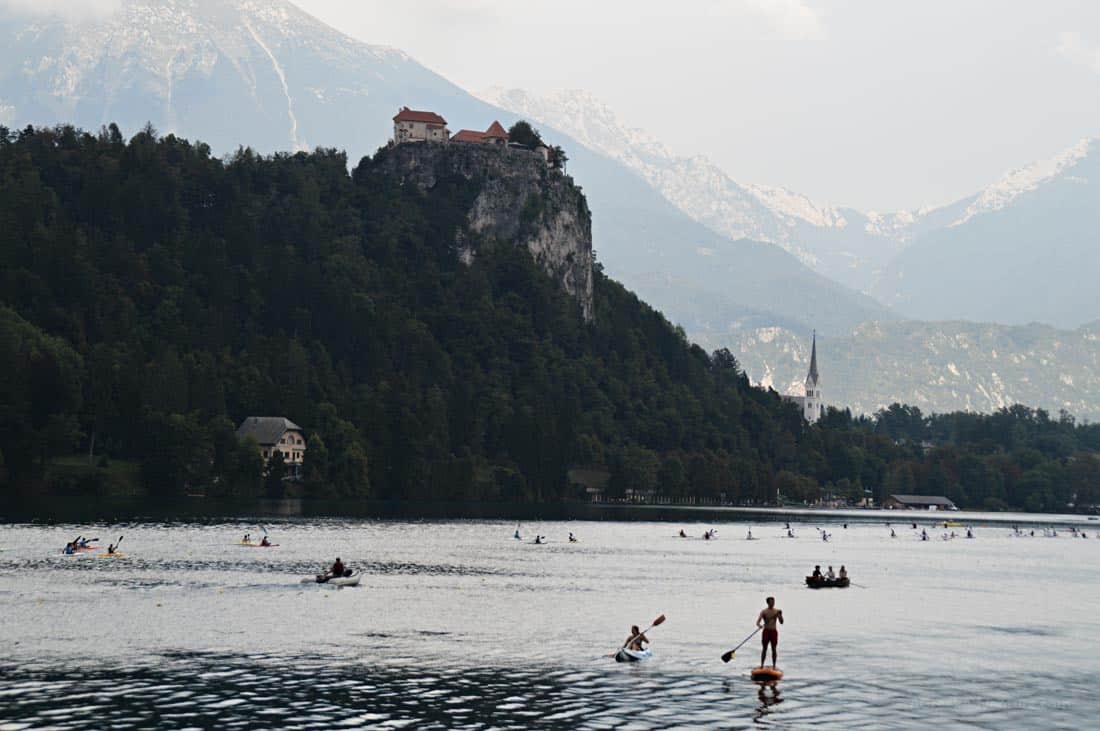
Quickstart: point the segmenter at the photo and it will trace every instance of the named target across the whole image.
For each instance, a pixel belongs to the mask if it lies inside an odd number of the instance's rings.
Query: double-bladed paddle
[[[762,629],[758,626],[754,631],[733,649],[723,654],[721,657],[722,663],[727,663],[734,657],[736,650],[740,649],[745,644],[758,632]]]

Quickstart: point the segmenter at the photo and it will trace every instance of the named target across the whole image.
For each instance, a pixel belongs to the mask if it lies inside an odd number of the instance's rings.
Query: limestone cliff
[[[548,167],[539,154],[527,150],[476,144],[416,142],[397,145],[378,152],[371,167],[376,173],[395,177],[404,185],[414,185],[429,194],[441,181],[459,178],[472,182],[477,192],[467,215],[465,225],[455,233],[454,244],[457,256],[467,263],[472,262],[481,246],[503,243],[526,247],[541,266],[564,290],[578,300],[585,320],[593,319],[593,259],[590,211],[583,195],[570,177]]]

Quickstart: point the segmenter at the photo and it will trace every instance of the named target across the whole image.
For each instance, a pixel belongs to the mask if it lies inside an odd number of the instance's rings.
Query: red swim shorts
[[[778,629],[770,629],[764,628],[762,635],[762,643],[765,647],[770,644],[776,645],[778,641]]]

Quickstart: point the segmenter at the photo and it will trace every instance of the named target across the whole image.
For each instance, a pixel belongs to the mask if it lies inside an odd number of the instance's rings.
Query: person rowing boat
[[[340,557],[337,557],[333,565],[326,573],[322,574],[322,577],[319,583],[323,583],[331,579],[345,576],[347,570]]]

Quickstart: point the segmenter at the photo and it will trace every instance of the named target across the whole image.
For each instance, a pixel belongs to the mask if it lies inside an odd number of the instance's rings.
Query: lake
[[[254,549],[235,546],[245,532],[263,535],[257,522],[0,525],[0,647],[0,728],[624,728],[715,727],[927,728],[936,726],[1077,728],[1090,726],[1100,712],[1100,539],[1097,522],[1059,517],[1057,537],[1043,537],[1045,523],[1024,526],[1022,538],[1003,525],[976,525],[974,539],[942,540],[942,526],[921,542],[903,515],[890,515],[897,537],[880,521],[840,524],[821,514],[792,523],[793,540],[780,522],[731,521],[701,524],[688,512],[681,522],[545,521],[520,524],[525,540],[513,540],[516,522],[288,519],[264,524],[278,548]],[[726,666],[718,657],[749,634],[768,594],[784,612],[778,659],[786,677],[775,685],[753,683],[747,672],[760,661],[757,635]],[[654,657],[644,663],[618,664],[606,657],[627,637],[631,624],[646,625],[663,613],[668,620],[650,633]],[[366,572],[362,586],[342,589],[299,582],[337,557]],[[60,548],[78,534],[123,540],[121,559],[61,555]],[[847,567],[857,587],[826,590],[805,589],[803,578],[817,564]],[[1071,519],[1089,535],[1085,540],[1067,532]],[[708,527],[718,527],[717,541],[698,538]],[[537,532],[549,537],[546,546],[528,543]],[[943,516],[918,515],[922,527]],[[833,535],[822,542],[819,526]]]

